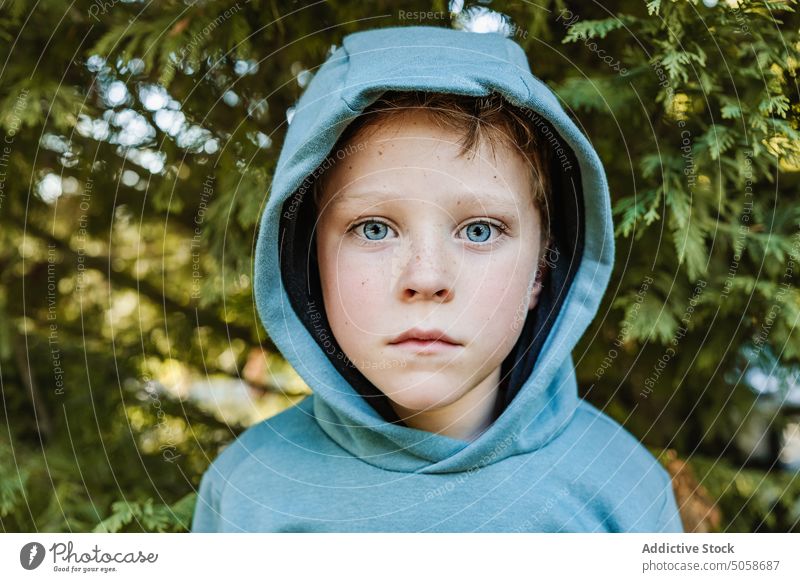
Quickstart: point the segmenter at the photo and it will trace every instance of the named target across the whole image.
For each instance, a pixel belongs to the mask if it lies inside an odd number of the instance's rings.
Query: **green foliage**
[[[562,42],[573,42],[590,38],[605,38],[609,32],[625,27],[628,22],[633,22],[635,18],[625,15],[617,15],[616,17],[600,20],[596,20],[577,22],[568,29],[567,33]]]
[[[171,506],[165,505],[153,505],[152,498],[142,502],[131,503],[124,501],[119,501],[112,504],[112,514],[101,522],[93,531],[100,533],[112,533],[128,531],[134,522],[140,531],[161,533],[168,532],[177,532],[189,529],[196,500],[196,493],[190,493]]]
[[[783,474],[754,469],[743,469],[719,459],[712,459],[698,455],[693,458],[693,464],[699,483],[707,489],[714,499],[722,500],[719,506],[726,524],[726,531],[739,533],[772,531],[793,532],[800,532],[800,480],[789,474]]]

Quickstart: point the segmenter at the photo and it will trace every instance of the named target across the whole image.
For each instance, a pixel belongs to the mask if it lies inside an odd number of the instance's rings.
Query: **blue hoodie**
[[[277,164],[269,199],[261,220],[255,258],[255,297],[259,314],[274,344],[314,391],[312,395],[291,408],[246,430],[216,458],[201,480],[192,527],[193,532],[683,532],[668,473],[634,437],[613,420],[579,397],[571,352],[596,313],[612,269],[614,245],[609,195],[603,167],[593,147],[563,110],[553,92],[531,72],[522,47],[501,35],[422,26],[368,30],[348,35],[316,73],[297,105]],[[407,426],[395,416],[383,395],[347,360],[329,330],[323,306],[312,237],[311,181],[347,125],[387,90],[443,92],[481,97],[494,92],[527,111],[551,150],[554,196],[552,265],[536,308],[529,313],[518,343],[503,363],[496,420],[471,443]]]

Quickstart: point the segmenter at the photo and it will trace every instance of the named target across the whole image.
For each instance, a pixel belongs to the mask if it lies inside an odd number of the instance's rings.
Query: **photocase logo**
[[[23,568],[27,570],[34,570],[42,563],[45,557],[45,549],[43,545],[37,542],[29,542],[23,546],[20,552],[20,562]]]

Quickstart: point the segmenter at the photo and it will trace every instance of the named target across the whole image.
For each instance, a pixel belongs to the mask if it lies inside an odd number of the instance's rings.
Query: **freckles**
[[[361,272],[350,270],[343,270],[339,273],[341,293],[345,296],[345,300],[351,305],[356,306],[367,300],[373,300],[376,293],[375,286],[375,277],[370,274],[365,273],[362,268]]]

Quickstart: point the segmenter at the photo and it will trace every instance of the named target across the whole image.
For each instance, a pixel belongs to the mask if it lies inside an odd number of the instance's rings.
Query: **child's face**
[[[541,248],[539,212],[532,203],[530,178],[525,159],[505,145],[496,145],[496,160],[488,143],[482,142],[475,156],[459,156],[459,135],[437,127],[424,112],[418,110],[385,120],[365,137],[356,137],[346,156],[332,168],[320,200],[317,245],[323,297],[332,332],[345,354],[378,389],[407,411],[429,411],[446,407],[465,397],[475,386],[498,385],[500,365],[519,338],[527,311],[535,306],[540,287],[535,278]],[[439,342],[392,343],[397,336],[413,328],[443,332],[458,345]],[[497,225],[508,227],[504,233]]]

